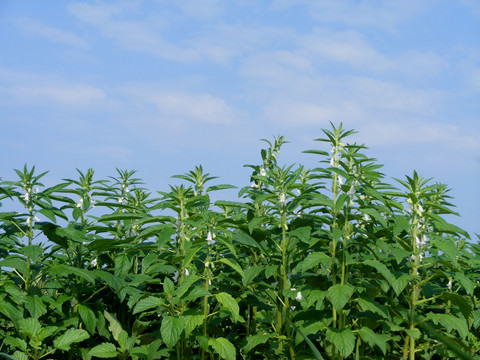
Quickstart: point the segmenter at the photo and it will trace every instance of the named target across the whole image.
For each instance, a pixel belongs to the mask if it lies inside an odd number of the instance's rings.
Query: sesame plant
[[[0,180],[0,317],[0,359],[215,359],[476,359],[480,350],[479,259],[480,248],[465,231],[446,221],[447,215],[455,215],[446,186],[421,177],[416,171],[402,179],[386,180],[377,161],[365,155],[366,146],[348,143],[349,136],[355,133],[340,126],[324,130],[317,149],[304,151],[318,160],[318,166],[310,170],[298,164],[282,165],[279,159],[286,140],[281,136],[266,141],[258,164],[245,165],[252,170],[248,185],[239,189],[238,200],[212,200],[210,194],[235,187],[220,183],[200,166],[184,174],[173,176],[177,183],[163,191],[149,192],[134,171],[118,170],[116,176],[97,180],[92,168],[49,188],[40,183],[45,173],[37,174],[35,167],[16,170],[17,180]]]

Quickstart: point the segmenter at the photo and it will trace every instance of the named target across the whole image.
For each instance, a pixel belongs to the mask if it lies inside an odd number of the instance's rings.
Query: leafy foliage
[[[204,172],[201,166],[174,178],[186,182],[152,194],[145,189],[133,171],[117,170],[117,176],[97,181],[91,169],[48,189],[39,182],[46,173],[36,175],[35,168],[16,170],[18,181],[0,181],[0,204],[19,206],[24,210],[0,212],[0,359],[83,359],[106,358],[131,359],[286,359],[409,359],[476,358],[479,351],[480,309],[478,305],[479,245],[468,241],[468,233],[447,222],[445,215],[453,214],[446,186],[423,179],[417,172],[388,185],[376,162],[362,153],[366,147],[343,142],[355,132],[338,126],[325,131],[319,142],[330,144],[331,149],[305,151],[320,158],[319,167],[307,170],[302,166],[280,166],[277,161],[285,139],[264,140],[268,147],[261,151],[261,164],[246,166],[252,169],[251,185],[239,189],[240,201],[211,201],[211,192],[233,188],[223,184],[210,185],[216,178]]]

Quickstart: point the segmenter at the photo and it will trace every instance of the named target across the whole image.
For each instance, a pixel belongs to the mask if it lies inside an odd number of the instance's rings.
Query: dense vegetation
[[[248,166],[252,169],[251,184],[239,190],[239,201],[211,201],[210,194],[233,186],[213,184],[216,178],[204,173],[201,165],[184,175],[173,176],[183,183],[163,192],[149,193],[132,171],[122,171],[107,180],[96,180],[91,169],[48,189],[43,186],[35,168],[16,170],[18,180],[0,182],[1,209],[22,205],[23,212],[0,211],[0,359],[92,359],[96,358],[147,359],[416,359],[475,358],[480,349],[479,264],[480,247],[469,240],[468,233],[444,220],[452,212],[446,186],[423,179],[417,173],[389,184],[378,170],[382,167],[362,153],[364,146],[347,144],[346,138],[353,133],[338,126],[324,132],[325,138],[317,139],[326,150],[307,150],[319,158],[320,167],[310,170],[297,165],[279,166],[277,160],[285,138],[277,137],[261,153],[261,164]]]

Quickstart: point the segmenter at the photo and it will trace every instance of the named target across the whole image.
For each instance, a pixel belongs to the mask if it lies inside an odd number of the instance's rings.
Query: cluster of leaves
[[[331,151],[311,150],[305,152],[320,156],[320,167],[309,170],[297,165],[281,166],[276,162],[285,139],[275,137],[261,153],[262,163],[248,166],[252,169],[251,184],[239,190],[240,201],[211,201],[210,194],[233,186],[209,184],[216,179],[199,168],[175,177],[186,182],[153,195],[145,190],[134,172],[122,171],[107,180],[94,180],[93,169],[46,189],[33,169],[16,170],[19,180],[0,182],[0,201],[20,205],[23,212],[0,212],[0,359],[83,359],[106,358],[131,359],[347,359],[410,359],[475,358],[480,349],[479,266],[477,256],[480,246],[466,241],[469,234],[444,220],[444,215],[453,214],[446,187],[423,179],[416,173],[397,182],[398,188],[384,182],[380,164],[362,154],[363,146],[342,143],[353,131],[346,131],[340,126],[323,132]]]

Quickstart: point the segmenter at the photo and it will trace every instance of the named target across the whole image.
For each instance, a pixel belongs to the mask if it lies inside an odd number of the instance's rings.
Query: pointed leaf
[[[353,352],[355,343],[355,335],[350,329],[346,329],[338,330],[330,327],[327,331],[326,336],[327,340],[331,342],[342,355],[342,356],[346,358]]]
[[[215,295],[217,301],[221,303],[225,308],[232,313],[233,320],[236,321],[244,322],[244,320],[239,314],[239,307],[237,303],[233,297],[229,294],[224,292],[222,292]]]
[[[327,292],[327,295],[330,301],[338,313],[342,310],[353,293],[355,289],[354,287],[348,284],[344,285],[337,284],[330,287]]]
[[[210,338],[208,341],[208,345],[210,346],[214,349],[216,353],[218,353],[221,358],[227,360],[235,360],[236,358],[236,350],[234,346],[230,341],[225,338],[219,337],[221,338]]]
[[[101,358],[115,358],[117,357],[117,353],[115,345],[111,343],[103,343],[94,347],[90,350],[88,354],[89,356],[93,356]]]
[[[165,316],[162,321],[160,332],[162,336],[163,341],[164,341],[168,348],[174,347],[178,341],[184,329],[185,325],[184,321],[180,318],[168,316]]]
[[[89,338],[91,336],[85,330],[81,329],[72,329],[72,328],[67,330],[64,334],[56,338],[53,342],[55,347],[61,350],[67,351],[70,350],[71,344],[81,342]]]

